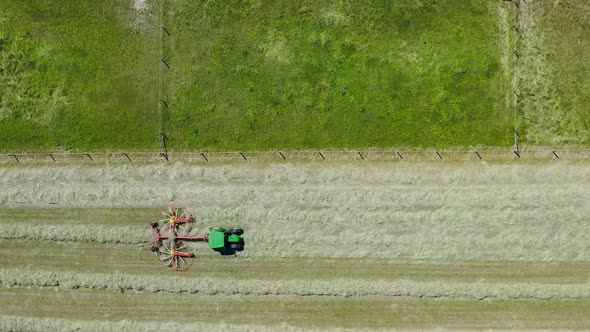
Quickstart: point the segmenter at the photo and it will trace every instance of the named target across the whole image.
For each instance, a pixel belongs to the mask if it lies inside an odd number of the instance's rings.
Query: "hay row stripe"
[[[497,261],[559,261],[582,262],[590,261],[590,252],[586,249],[586,237],[590,226],[576,219],[562,225],[559,231],[553,231],[555,224],[529,221],[519,218],[520,222],[513,224],[491,222],[484,218],[470,223],[457,220],[447,223],[431,221],[416,223],[401,222],[396,223],[386,220],[378,224],[379,217],[369,222],[321,222],[315,219],[307,221],[244,222],[247,232],[245,237],[246,248],[241,255],[252,257],[367,257],[392,259],[470,261],[476,260]],[[151,232],[144,223],[133,226],[85,225],[24,225],[0,223],[3,230],[0,234],[0,240],[16,240],[113,243],[144,245],[148,249],[152,238]],[[346,231],[336,234],[332,231],[339,227]],[[281,228],[284,233],[276,234],[276,228]],[[316,230],[310,234],[309,229]]]
[[[122,292],[130,291],[184,293],[206,295],[254,295],[258,296],[275,295],[360,297],[365,296],[376,296],[430,298],[504,299],[529,299],[540,300],[563,299],[590,299],[590,283],[576,284],[513,283],[509,284],[478,282],[423,282],[408,280],[374,281],[339,279],[329,281],[317,280],[242,280],[211,278],[192,279],[169,275],[163,284],[161,277],[120,274],[33,271],[24,271],[20,269],[0,269],[0,285],[7,287],[55,287],[63,289],[92,289]]]
[[[8,316],[0,316],[0,331],[138,331],[151,332],[174,331],[226,331],[230,330],[237,331],[289,331],[293,332],[298,331],[326,331],[326,329],[317,330],[303,329],[292,327],[285,324],[276,326],[268,325],[264,326],[260,325],[254,325],[242,324],[238,325],[225,323],[215,324],[196,322],[190,323],[172,322],[140,321],[129,320],[115,321],[87,320],[73,320],[54,318],[30,317]],[[336,330],[343,331],[342,329],[328,329],[328,331]]]
[[[12,224],[8,225],[2,225],[3,230],[0,234],[0,239],[7,240],[18,240],[51,241],[99,242],[97,243],[117,243],[130,244],[147,243],[150,238],[150,232],[146,227],[142,229],[136,226],[85,225],[25,225]]]
[[[549,202],[546,206],[520,207],[497,205],[490,207],[479,206],[475,207],[421,206],[398,206],[367,207],[359,206],[313,206],[301,207],[285,206],[261,208],[255,207],[200,207],[194,214],[199,220],[192,226],[198,228],[206,225],[224,223],[236,223],[253,225],[262,224],[276,224],[287,228],[290,224],[319,226],[318,223],[351,227],[358,226],[385,225],[389,227],[401,226],[405,224],[430,223],[451,223],[455,225],[461,224],[465,226],[498,222],[513,224],[553,225],[556,220],[566,220],[562,225],[566,227],[586,227],[586,220],[590,212],[590,207],[573,205],[563,206],[551,206]],[[81,220],[70,219],[45,221],[43,216],[24,216],[20,221],[18,216],[3,217],[0,223],[5,232],[20,232],[19,227],[30,227],[27,231],[37,229],[44,232],[54,229],[62,231],[68,227],[112,229],[132,228],[136,231],[140,229],[149,230],[148,222],[159,218],[158,214],[154,214],[144,219],[130,214],[123,216],[116,220],[90,220],[89,216]],[[16,227],[14,231],[9,228]]]

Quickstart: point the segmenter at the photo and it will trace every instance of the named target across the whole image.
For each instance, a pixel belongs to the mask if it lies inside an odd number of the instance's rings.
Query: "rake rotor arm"
[[[203,242],[207,242],[208,240],[208,236],[206,235],[202,236],[177,236],[176,239],[179,240],[186,241]]]
[[[194,253],[190,253],[184,252],[174,251],[176,252],[171,253],[171,256],[176,257],[194,257]]]
[[[170,237],[166,235],[162,235],[158,227],[158,223],[156,222],[150,222],[150,225],[154,235],[154,239],[152,244],[152,248],[157,247],[160,242],[164,240],[168,240]],[[176,240],[196,242],[207,242],[208,240],[208,234],[201,236],[176,236]]]
[[[175,217],[174,222],[178,224],[181,223],[189,223],[194,221],[195,220],[191,217],[186,217],[188,218],[176,218]]]

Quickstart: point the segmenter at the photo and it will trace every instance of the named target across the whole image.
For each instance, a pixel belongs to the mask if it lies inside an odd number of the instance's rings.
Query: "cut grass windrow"
[[[161,277],[126,274],[120,274],[32,271],[24,271],[20,269],[0,269],[0,284],[5,287],[56,287],[62,289],[92,289],[122,292],[132,291],[155,292],[184,293],[204,295],[257,295],[336,296],[344,297],[375,296],[398,297],[431,298],[503,299],[529,299],[540,300],[563,299],[590,299],[590,283],[565,285],[557,284],[527,283],[513,283],[509,284],[484,282],[418,282],[410,280],[368,281],[351,279],[323,280],[244,280],[204,277],[197,279],[172,276],[168,276],[164,284]]]
[[[456,0],[452,2],[377,1],[261,2],[221,1],[213,3],[196,1],[166,1],[161,10],[157,1],[105,0],[100,1],[2,0],[0,6],[2,29],[0,56],[0,150],[52,148],[74,149],[157,148],[158,128],[170,137],[169,146],[179,149],[258,150],[280,148],[309,148],[388,147],[398,143],[407,146],[508,146],[511,138],[510,110],[505,107],[509,84],[501,57],[504,50],[505,20],[498,21],[498,10],[512,6],[504,1]],[[162,91],[157,93],[158,63],[162,66]],[[166,104],[158,115],[156,104]],[[167,29],[160,41],[161,25]]]
[[[189,323],[177,322],[161,322],[149,321],[123,320],[118,321],[102,320],[73,320],[52,318],[36,317],[0,316],[0,331],[59,331],[64,332],[87,331],[139,331],[150,332],[173,331],[206,331],[210,332],[231,330],[238,331],[252,332],[279,331],[324,331],[327,329],[321,329],[314,330],[298,328],[287,324],[275,325],[256,325],[223,323],[219,324],[196,322]]]
[[[94,242],[103,243],[117,243],[132,244],[147,243],[150,238],[150,230],[145,227],[133,226],[117,226],[95,225],[22,225],[15,224],[8,225],[0,223],[4,230],[0,234],[0,239],[7,240],[35,240],[58,241]]]

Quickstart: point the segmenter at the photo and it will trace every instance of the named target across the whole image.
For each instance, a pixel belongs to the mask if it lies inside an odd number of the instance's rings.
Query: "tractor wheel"
[[[230,246],[231,249],[233,249],[237,251],[241,251],[243,248],[241,244],[237,243],[232,243]]]
[[[239,228],[230,228],[229,231],[231,234],[239,235],[238,236],[243,234],[244,233],[243,229]]]

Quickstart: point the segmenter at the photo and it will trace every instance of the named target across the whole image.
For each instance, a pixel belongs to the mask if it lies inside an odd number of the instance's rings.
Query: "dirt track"
[[[0,168],[0,221],[3,231],[0,237],[0,291],[6,295],[0,310],[4,323],[49,326],[41,317],[55,318],[61,326],[74,326],[78,320],[102,321],[112,327],[123,316],[112,313],[89,317],[62,300],[63,310],[48,311],[43,304],[65,297],[93,303],[89,293],[116,303],[130,303],[127,310],[141,310],[134,322],[149,330],[148,321],[168,322],[167,316],[155,314],[157,309],[140,305],[141,299],[148,301],[158,292],[172,298],[182,292],[179,302],[195,303],[202,301],[235,318],[234,323],[254,324],[254,329],[266,327],[337,327],[476,328],[480,327],[519,328],[590,327],[590,323],[578,316],[575,307],[590,306],[590,248],[587,240],[589,231],[590,163],[551,162],[519,164],[446,163],[442,164],[373,162],[360,164],[347,162],[278,164],[258,163],[201,166],[185,164],[132,166],[120,164],[102,165],[13,166]],[[197,233],[209,226],[240,226],[245,229],[246,250],[235,257],[221,257],[202,246],[195,246],[199,257],[190,271],[180,274],[166,270],[147,249],[150,235],[146,221],[158,218],[158,207],[175,200],[192,209],[198,221]],[[200,315],[193,309],[186,309],[186,322],[196,329],[208,330],[224,320],[219,314]],[[14,298],[38,298],[30,304],[29,318],[19,321]],[[257,310],[266,310],[266,318],[253,319],[245,301],[255,301]],[[556,319],[539,319],[537,313],[550,309]],[[363,310],[378,304],[383,308],[372,313]],[[329,308],[314,315],[318,305]],[[345,319],[327,319],[340,313]],[[321,304],[327,295],[331,304]],[[463,319],[453,319],[458,311]]]

